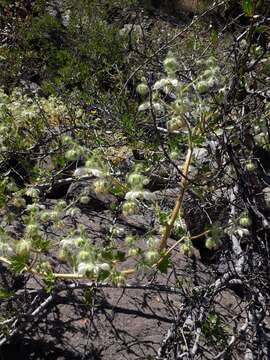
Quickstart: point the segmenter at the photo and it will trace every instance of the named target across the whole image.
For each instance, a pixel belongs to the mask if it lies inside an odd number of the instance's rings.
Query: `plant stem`
[[[183,202],[184,195],[188,184],[187,176],[188,176],[189,169],[191,162],[193,151],[193,149],[191,145],[190,145],[188,150],[186,156],[185,162],[183,168],[183,175],[180,185],[180,192],[178,196],[173,210],[170,218],[168,222],[166,223],[164,232],[161,240],[159,246],[159,252],[163,250],[163,249],[167,247],[167,242],[172,230],[174,224],[176,220]]]

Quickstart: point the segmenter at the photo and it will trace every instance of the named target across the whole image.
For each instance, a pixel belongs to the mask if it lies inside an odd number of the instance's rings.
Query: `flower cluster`
[[[64,238],[60,242],[60,251],[59,255],[61,259],[65,260],[69,260],[78,274],[87,277],[91,278],[96,279],[102,274],[103,276],[106,271],[108,277],[111,269],[111,264],[107,261],[102,258],[102,252],[96,247],[91,244],[91,240],[84,235],[75,235]]]
[[[155,200],[155,195],[149,191],[144,188],[149,182],[148,178],[142,174],[142,170],[140,166],[137,166],[132,173],[127,176],[127,183],[131,190],[127,192],[125,196],[125,200],[127,200],[123,205],[123,214],[127,216],[127,215],[131,215],[135,213],[138,208],[138,200],[142,200],[153,201]]]
[[[1,151],[6,151],[11,147],[14,151],[14,144],[18,149],[23,149],[31,146],[40,135],[42,131],[46,131],[46,127],[55,126],[65,121],[65,119],[69,119],[69,113],[65,104],[57,98],[53,96],[46,98],[40,97],[37,95],[30,96],[26,94],[19,88],[14,89],[10,95],[5,94],[4,90],[0,87],[0,114],[1,118],[0,133],[0,147]],[[27,136],[25,136],[27,128],[31,129],[31,132],[27,132]]]
[[[181,131],[186,132],[190,125],[196,122],[202,113],[211,111],[206,96],[213,89],[218,90],[216,99],[221,98],[224,90],[223,86],[224,82],[221,72],[216,59],[212,56],[205,60],[198,61],[197,65],[201,67],[198,76],[186,83],[179,80],[177,72],[179,66],[178,61],[173,54],[169,52],[163,63],[165,76],[155,82],[150,91],[149,85],[146,83],[146,79],[143,78],[141,83],[137,87],[137,92],[143,97],[150,97],[139,106],[139,111],[146,111],[151,109],[154,114],[166,120],[166,127],[169,132]]]

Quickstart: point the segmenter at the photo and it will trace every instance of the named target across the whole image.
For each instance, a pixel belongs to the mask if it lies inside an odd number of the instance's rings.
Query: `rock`
[[[88,181],[80,181],[72,183],[69,187],[65,198],[69,201],[75,201],[77,206],[82,209],[83,208],[90,210],[101,211],[101,210],[110,209],[112,204],[117,204],[117,198],[113,195],[109,193],[103,194],[97,194],[92,190],[93,179]],[[87,203],[86,201],[80,202],[80,200],[83,196],[86,199],[88,196],[89,200]]]
[[[46,2],[46,8],[50,16],[60,20],[61,24],[65,27],[67,27],[69,25],[70,19],[70,9],[67,9],[66,6],[65,2],[62,0],[50,0]]]
[[[175,15],[176,13],[180,14],[184,12],[187,13],[199,13],[206,7],[205,2],[206,1],[198,0],[147,0],[142,3],[148,8],[161,8],[170,13]]]

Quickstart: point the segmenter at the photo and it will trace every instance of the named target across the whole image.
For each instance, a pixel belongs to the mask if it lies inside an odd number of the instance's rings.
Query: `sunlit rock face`
[[[184,12],[193,13],[197,13],[201,11],[206,1],[202,0],[149,0],[144,2],[147,3],[154,7],[158,8],[158,7],[162,8],[168,12],[171,13]]]
[[[167,3],[167,7],[168,5],[169,7],[171,2],[174,6],[173,12],[174,11],[183,11],[195,13],[199,11],[200,4],[198,4],[202,1],[198,0],[178,0],[168,1],[168,0],[163,2]]]

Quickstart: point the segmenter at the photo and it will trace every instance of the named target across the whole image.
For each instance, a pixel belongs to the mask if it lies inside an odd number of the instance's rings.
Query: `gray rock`
[[[110,208],[112,204],[117,204],[117,198],[113,195],[108,193],[106,194],[97,194],[92,190],[93,179],[88,181],[76,181],[70,185],[66,195],[66,200],[70,202],[75,201],[77,206],[81,209],[86,209],[98,211],[104,210]],[[80,198],[83,196],[89,197],[89,202],[85,204],[80,203]]]

